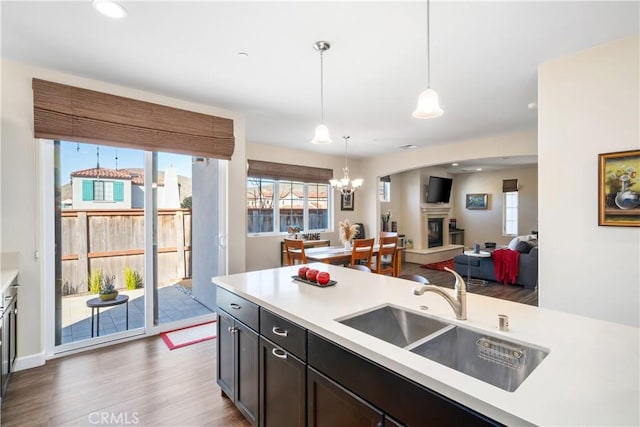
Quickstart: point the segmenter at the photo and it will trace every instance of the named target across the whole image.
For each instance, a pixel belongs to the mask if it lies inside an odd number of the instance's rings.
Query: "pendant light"
[[[320,52],[320,88],[321,110],[321,123],[316,127],[315,132],[315,136],[311,142],[314,144],[329,144],[332,142],[329,136],[329,131],[327,127],[324,123],[324,108],[323,85],[323,53],[330,48],[330,44],[325,41],[317,41],[314,45],[315,49]]]
[[[345,141],[345,166],[343,169],[343,179],[331,179],[330,184],[333,188],[339,192],[344,195],[348,195],[354,192],[361,187],[363,183],[363,179],[357,179],[351,180],[349,176],[348,162],[347,145],[348,139],[351,137],[347,136],[342,136]]]
[[[429,0],[427,0],[427,87],[419,96],[417,108],[412,114],[414,118],[419,118],[423,119],[428,118],[433,118],[441,116],[443,112],[439,105],[439,99],[438,95],[434,90],[430,88],[430,25]]]

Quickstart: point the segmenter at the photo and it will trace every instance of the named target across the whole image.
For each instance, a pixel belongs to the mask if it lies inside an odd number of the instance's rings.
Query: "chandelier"
[[[347,195],[351,194],[361,187],[363,183],[363,179],[362,178],[351,180],[349,176],[347,146],[348,139],[351,138],[348,136],[342,136],[345,141],[345,166],[343,169],[343,179],[331,179],[330,182],[331,186],[342,194]]]
[[[414,118],[435,118],[441,116],[443,112],[439,105],[439,99],[438,95],[434,90],[430,88],[430,33],[429,0],[427,0],[427,87],[419,96],[418,104],[416,109],[412,114]]]
[[[314,144],[329,144],[332,142],[329,135],[329,131],[327,127],[324,123],[324,101],[323,92],[324,94],[323,85],[323,53],[330,48],[330,44],[325,41],[319,41],[314,44],[315,49],[320,52],[320,89],[321,111],[321,122],[315,129],[315,136],[311,142]]]

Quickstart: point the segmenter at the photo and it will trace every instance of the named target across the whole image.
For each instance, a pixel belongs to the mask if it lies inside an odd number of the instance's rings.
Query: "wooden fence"
[[[99,268],[106,275],[116,275],[116,288],[126,288],[124,277],[125,268],[129,267],[138,273],[144,282],[144,211],[140,209],[129,209],[125,210],[62,210],[61,221],[62,271],[63,294],[87,292],[87,279],[94,270]],[[158,256],[157,265],[159,285],[191,276],[191,209],[159,209],[157,221],[157,239],[156,244]]]

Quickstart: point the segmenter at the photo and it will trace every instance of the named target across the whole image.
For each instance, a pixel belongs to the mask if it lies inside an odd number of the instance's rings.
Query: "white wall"
[[[636,326],[640,326],[639,316],[640,308],[640,228],[598,226],[598,153],[640,149],[639,112],[640,98],[639,39],[637,35],[543,64],[539,68],[539,167],[540,277],[540,306]]]
[[[452,195],[453,217],[457,219],[457,227],[465,230],[465,246],[469,247],[478,242],[481,246],[486,242],[495,242],[499,245],[507,245],[512,237],[502,235],[503,205],[502,180],[507,179],[518,179],[519,190],[518,195],[519,208],[518,213],[518,235],[529,234],[538,227],[538,185],[537,166],[527,166],[495,171],[477,172],[466,174],[457,174],[453,176],[453,190]],[[488,210],[466,210],[466,195],[475,193],[488,193]]]
[[[40,196],[40,170],[38,165],[41,143],[33,138],[33,98],[31,84],[34,77],[184,109],[234,119],[235,150],[233,160],[229,162],[229,186],[244,186],[246,171],[244,118],[239,114],[211,106],[194,103],[124,87],[3,60],[1,64],[1,82],[2,86],[1,169],[0,209],[1,217],[1,252],[18,252],[20,260],[19,266],[21,287],[20,292],[21,308],[19,316],[18,358],[43,358],[44,346],[43,332],[44,324],[44,287],[52,285],[43,281],[43,246],[52,242],[43,242],[41,220],[44,216]],[[246,228],[241,219],[245,217],[245,203],[244,192],[229,191],[227,202],[229,218],[240,218],[229,222],[227,234],[231,236],[246,235]],[[229,272],[245,271],[245,239],[230,239],[228,244]],[[39,251],[39,258],[33,256]]]

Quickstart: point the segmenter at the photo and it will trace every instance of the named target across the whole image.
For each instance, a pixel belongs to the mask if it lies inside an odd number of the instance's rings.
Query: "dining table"
[[[329,264],[350,264],[352,252],[352,249],[347,249],[343,246],[329,246],[325,247],[317,247],[305,249],[305,254],[308,262],[309,261],[321,262]],[[402,262],[402,251],[404,247],[396,247],[396,256],[394,257],[393,276],[397,277],[401,274]],[[373,247],[373,256],[377,256],[381,245],[375,244]]]

